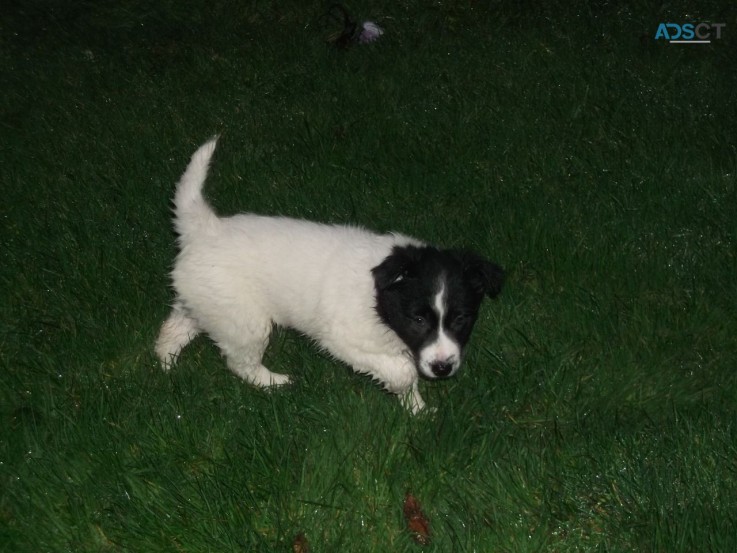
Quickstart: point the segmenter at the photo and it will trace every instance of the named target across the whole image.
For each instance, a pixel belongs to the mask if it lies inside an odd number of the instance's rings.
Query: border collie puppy
[[[154,349],[165,371],[175,363],[182,349],[199,333],[205,333],[218,345],[232,372],[253,385],[265,387],[287,384],[290,377],[268,370],[261,360],[274,324],[292,328],[310,337],[336,358],[350,365],[357,372],[369,375],[398,397],[415,414],[426,405],[418,391],[418,378],[436,379],[450,377],[458,370],[483,297],[499,294],[504,276],[502,268],[470,252],[438,249],[401,234],[376,234],[359,227],[320,224],[302,220],[246,214],[219,218],[203,197],[202,189],[217,142],[214,138],[197,149],[178,184],[174,199],[174,221],[180,250],[172,272],[175,299],[171,313],[162,326]]]

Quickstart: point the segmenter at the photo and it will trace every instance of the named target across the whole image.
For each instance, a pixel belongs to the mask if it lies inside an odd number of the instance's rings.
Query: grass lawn
[[[465,0],[358,0],[344,5],[358,18],[373,19],[387,31],[378,42],[340,50],[325,42],[342,25],[325,16],[329,2],[114,1],[10,0],[0,22],[0,552],[299,551],[294,537],[303,533],[311,552],[737,551],[737,71],[737,22],[733,2],[528,2]],[[271,394],[253,389],[231,375],[213,344],[200,337],[184,351],[178,368],[167,375],[158,368],[151,347],[172,298],[167,277],[175,252],[169,205],[175,183],[195,148],[216,132],[222,135],[206,193],[222,214],[248,210],[401,231],[442,245],[473,248],[508,268],[508,285],[497,300],[484,303],[462,372],[450,381],[420,384],[435,416],[413,418],[376,385],[322,354],[300,335],[278,329],[267,352],[267,366],[294,375],[297,383]],[[654,39],[659,22],[726,22],[721,38],[706,45],[677,45]],[[415,544],[402,512],[406,493],[416,497],[430,526],[430,545]]]

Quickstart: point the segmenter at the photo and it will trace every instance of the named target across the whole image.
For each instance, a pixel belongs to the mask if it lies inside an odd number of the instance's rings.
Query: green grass
[[[408,490],[419,499],[433,529],[429,551],[733,551],[737,546],[737,318],[737,132],[735,15],[729,2],[675,3],[669,8],[634,3],[392,2],[366,0],[346,5],[358,16],[377,20],[387,31],[378,43],[337,52],[324,44],[332,29],[320,16],[328,5],[302,2],[67,2],[12,2],[0,20],[0,187],[0,551],[291,551],[293,536],[304,532],[313,551],[399,552],[419,550],[405,529],[401,505]],[[275,332],[266,364],[297,376],[294,386],[269,394],[248,387],[229,373],[214,346],[203,337],[187,348],[177,369],[166,375],[156,365],[151,347],[171,297],[167,276],[175,251],[169,208],[174,183],[197,145],[218,132],[222,137],[206,193],[222,213],[251,210],[397,230],[443,244],[474,248],[507,267],[510,280],[500,299],[484,305],[463,371],[452,381],[421,384],[426,401],[439,410],[433,418],[413,419],[391,398],[290,331]],[[724,39],[707,46],[671,46],[652,40],[659,21],[725,21]]]

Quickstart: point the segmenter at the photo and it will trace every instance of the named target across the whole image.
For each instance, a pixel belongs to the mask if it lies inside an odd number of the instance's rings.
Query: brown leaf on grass
[[[419,502],[413,495],[408,492],[405,497],[403,509],[404,515],[407,522],[407,527],[411,534],[415,542],[421,545],[428,545],[430,542],[430,527],[428,519],[422,511]]]
[[[306,538],[303,533],[300,533],[295,536],[292,547],[293,553],[309,553],[309,544]]]

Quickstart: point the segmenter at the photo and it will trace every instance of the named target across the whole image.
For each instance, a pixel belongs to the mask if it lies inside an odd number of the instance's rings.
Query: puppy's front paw
[[[414,383],[412,387],[406,392],[400,395],[400,402],[410,411],[412,415],[417,415],[426,410],[426,405],[418,390],[417,383]]]
[[[269,383],[262,385],[266,388],[275,388],[286,385],[290,384],[293,380],[287,375],[272,372],[269,376]]]

